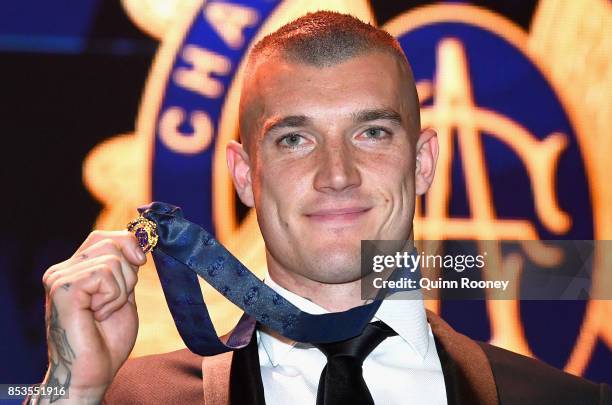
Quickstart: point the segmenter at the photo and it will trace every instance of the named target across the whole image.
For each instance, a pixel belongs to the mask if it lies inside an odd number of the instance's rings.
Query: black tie
[[[382,322],[378,321],[368,324],[361,335],[343,341],[331,343],[314,345],[326,355],[328,361],[321,374],[317,395],[317,405],[373,405],[374,401],[363,378],[362,365],[366,357],[386,338],[397,334],[388,326]]]

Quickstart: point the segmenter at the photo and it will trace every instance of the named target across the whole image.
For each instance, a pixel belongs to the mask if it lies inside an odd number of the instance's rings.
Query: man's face
[[[376,52],[359,56],[329,67],[317,67],[291,62],[278,58],[263,63],[245,83],[244,96],[248,100],[247,115],[247,155],[243,151],[245,184],[236,183],[243,202],[255,207],[260,228],[266,244],[268,265],[271,273],[277,268],[323,283],[346,283],[360,278],[360,241],[370,239],[407,239],[411,237],[415,198],[415,145],[418,135],[418,106],[414,106],[412,80],[392,55]],[[229,159],[232,166],[237,155]]]

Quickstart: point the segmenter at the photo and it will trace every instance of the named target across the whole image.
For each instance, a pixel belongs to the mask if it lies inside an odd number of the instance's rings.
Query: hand
[[[42,278],[46,293],[46,308],[47,338],[50,362],[44,385],[64,386],[69,393],[70,402],[97,402],[101,399],[118,370],[127,359],[135,343],[138,327],[138,318],[134,294],[138,268],[147,261],[133,234],[127,231],[116,231],[112,232],[94,231],[87,238],[71,258],[48,269]]]

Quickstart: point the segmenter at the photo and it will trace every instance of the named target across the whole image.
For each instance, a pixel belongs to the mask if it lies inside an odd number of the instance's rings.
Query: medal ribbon
[[[378,297],[370,303],[341,312],[314,315],[302,311],[262,282],[210,234],[200,226],[185,219],[179,207],[159,202],[154,202],[138,209],[141,217],[127,228],[132,230],[145,250],[150,249],[151,239],[157,239],[152,254],[168,306],[181,337],[191,351],[202,356],[212,355],[242,348],[249,343],[257,322],[295,341],[313,343],[329,343],[348,339],[360,334],[373,317],[382,302],[382,297]],[[212,322],[196,276],[202,277],[205,281],[245,312],[224,343],[218,336]],[[396,269],[391,278],[406,277],[415,279],[419,277],[418,271],[412,272],[406,269]],[[142,227],[133,225],[137,222],[142,222],[142,218],[155,223],[153,233],[145,233]]]

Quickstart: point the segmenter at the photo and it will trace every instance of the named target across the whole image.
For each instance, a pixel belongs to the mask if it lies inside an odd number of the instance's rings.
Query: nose
[[[349,145],[347,145],[342,142],[338,142],[338,144],[330,145],[322,150],[319,159],[316,175],[314,181],[314,188],[319,191],[324,192],[341,192],[361,185],[361,175],[356,165],[354,153]]]

